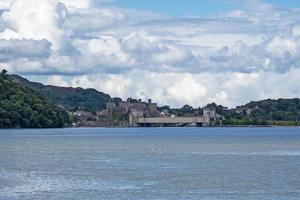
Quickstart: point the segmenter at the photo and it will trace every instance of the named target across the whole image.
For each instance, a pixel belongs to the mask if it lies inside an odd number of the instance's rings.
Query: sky
[[[5,68],[12,74],[19,74],[31,80],[53,85],[72,87],[94,88],[111,95],[125,99],[129,97],[146,99],[151,98],[160,105],[168,104],[173,107],[180,107],[187,104],[197,107],[213,102],[230,107],[234,107],[251,101],[272,98],[295,98],[300,96],[300,1],[289,0],[175,0],[36,0],[0,0],[0,68]]]
[[[160,13],[166,14],[174,16],[181,16],[185,15],[188,16],[192,15],[197,16],[212,16],[219,13],[224,12],[229,12],[235,9],[240,9],[238,8],[244,7],[243,0],[208,0],[210,1],[200,0],[186,0],[188,1],[180,0],[136,0],[119,0],[114,2],[116,5],[131,8]],[[271,4],[276,7],[289,8],[295,8],[300,7],[300,1],[294,0],[269,0],[263,2]],[[251,0],[244,0],[245,1],[253,1]]]

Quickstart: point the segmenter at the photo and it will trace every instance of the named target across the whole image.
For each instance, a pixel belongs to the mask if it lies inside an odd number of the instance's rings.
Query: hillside
[[[225,123],[229,124],[244,125],[299,125],[300,115],[300,101],[299,97],[294,99],[280,99],[276,100],[270,99],[259,101],[254,101],[242,106],[239,106],[233,109],[227,109],[222,106],[217,106],[217,112],[225,117]]]
[[[65,124],[69,122],[69,116],[63,109],[53,105],[47,99],[36,92],[26,87],[21,86],[12,81],[8,79],[8,75],[5,74],[4,70],[0,75],[0,128],[59,128],[65,126]]]
[[[24,85],[32,89],[48,98],[51,102],[57,105],[63,106],[67,111],[73,111],[80,110],[92,112],[102,110],[106,108],[106,103],[113,99],[109,95],[98,91],[94,89],[73,88],[67,87],[63,87],[44,85],[40,83],[31,82],[17,75],[10,75],[9,78],[20,85]],[[117,98],[113,100],[118,100]]]

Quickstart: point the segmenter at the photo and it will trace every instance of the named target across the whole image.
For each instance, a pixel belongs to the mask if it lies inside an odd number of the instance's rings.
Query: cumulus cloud
[[[14,0],[1,0],[0,5],[0,12],[1,10],[5,10],[9,9]]]
[[[71,12],[68,13],[68,17],[65,21],[64,26],[64,28],[70,30],[75,35],[80,36],[86,33],[90,33],[99,31],[105,28],[116,26],[125,21],[126,17],[127,16],[123,13],[116,10],[108,9],[76,9],[75,11]]]
[[[53,44],[55,48],[59,48],[60,45],[63,41],[64,30],[60,29],[59,24],[61,19],[64,15],[65,10],[62,4],[61,4],[56,0],[41,0],[37,1],[27,0],[15,0],[8,11],[5,11],[2,15],[2,20],[6,23],[7,27],[4,32],[0,33],[0,38],[5,39],[26,39],[41,40],[45,39],[49,41]]]
[[[274,56],[274,57],[283,59],[286,55],[295,56],[297,55],[297,44],[295,40],[289,38],[275,37],[268,44],[266,48],[267,52]]]
[[[97,88],[114,96],[145,98],[152,98],[162,104],[169,104],[175,106],[179,106],[187,103],[195,106],[199,106],[213,101],[227,105],[232,106],[252,100],[271,97],[291,97],[300,95],[300,91],[294,85],[299,79],[297,75],[300,68],[300,30],[298,20],[300,16],[300,9],[283,9],[258,1],[241,1],[240,9],[235,10],[208,18],[190,17],[174,17],[133,9],[122,8],[106,3],[112,1],[102,0],[0,0],[0,64],[12,73],[38,75],[44,75],[49,78],[45,83],[66,86],[76,86]]]
[[[61,2],[68,7],[74,8],[77,9],[86,9],[90,7],[91,3],[91,1],[89,0],[60,0],[60,2]]]
[[[65,87],[69,86],[67,85],[69,84],[65,81],[63,79],[61,76],[53,76],[49,77],[45,83],[45,84],[50,85]]]
[[[0,61],[9,61],[21,58],[40,58],[47,57],[50,53],[50,43],[46,40],[39,40],[41,41],[35,40],[0,40]]]
[[[69,81],[59,84],[57,77],[52,81],[53,78],[48,79],[48,84],[56,84],[75,87],[94,88],[109,93],[114,96],[118,96],[123,98],[132,97],[145,99],[150,98],[162,105],[168,104],[174,107],[178,107],[187,104],[197,107],[205,105],[212,102],[216,102],[231,107],[238,105],[244,104],[250,101],[260,99],[289,97],[294,98],[299,97],[300,89],[296,83],[300,81],[299,72],[300,74],[300,68],[295,68],[283,73],[271,72],[241,73],[240,72],[232,73],[228,72],[219,74],[209,72],[197,74],[183,73],[166,73],[139,71],[133,71],[123,74],[108,74],[110,75],[100,74],[78,76]],[[62,77],[58,80],[64,80]]]

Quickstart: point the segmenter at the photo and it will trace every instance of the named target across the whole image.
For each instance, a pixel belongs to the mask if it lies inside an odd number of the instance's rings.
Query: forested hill
[[[68,111],[73,111],[80,110],[92,112],[102,110],[106,108],[106,103],[111,100],[120,101],[118,98],[112,99],[109,95],[98,91],[94,89],[73,88],[67,87],[63,87],[44,85],[40,83],[31,82],[24,78],[17,75],[10,75],[9,78],[18,84],[26,86],[32,89],[48,98],[52,103],[62,106]]]
[[[60,108],[50,103],[46,98],[34,91],[27,87],[21,86],[14,82],[8,79],[8,76],[5,71],[2,71],[0,75],[0,128],[57,128],[64,127],[69,121],[69,117],[67,112]]]
[[[259,101],[254,101],[242,106],[239,106],[233,109],[227,109],[222,106],[217,106],[217,112],[225,117],[226,121],[224,122],[228,124],[245,125],[300,125],[300,98],[295,98],[293,99],[278,99],[276,100],[270,99]]]

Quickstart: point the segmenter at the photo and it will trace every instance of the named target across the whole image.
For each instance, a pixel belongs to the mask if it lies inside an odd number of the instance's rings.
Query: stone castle
[[[178,121],[180,118],[170,114],[166,111],[160,112],[156,103],[153,103],[151,99],[148,100],[148,102],[143,102],[141,99],[137,100],[128,98],[126,102],[122,102],[124,101],[118,103],[112,102],[107,103],[106,115],[110,121],[118,121],[123,123],[128,123],[128,126],[140,126],[139,122],[146,119],[154,121],[162,122],[167,121],[172,123],[174,121]],[[208,126],[213,125],[220,117],[216,112],[216,108],[210,106],[203,108],[203,116],[194,116],[194,118],[190,117],[188,120],[192,121],[198,119],[199,121],[199,117],[204,120],[203,125]],[[180,117],[184,122],[188,118]]]

